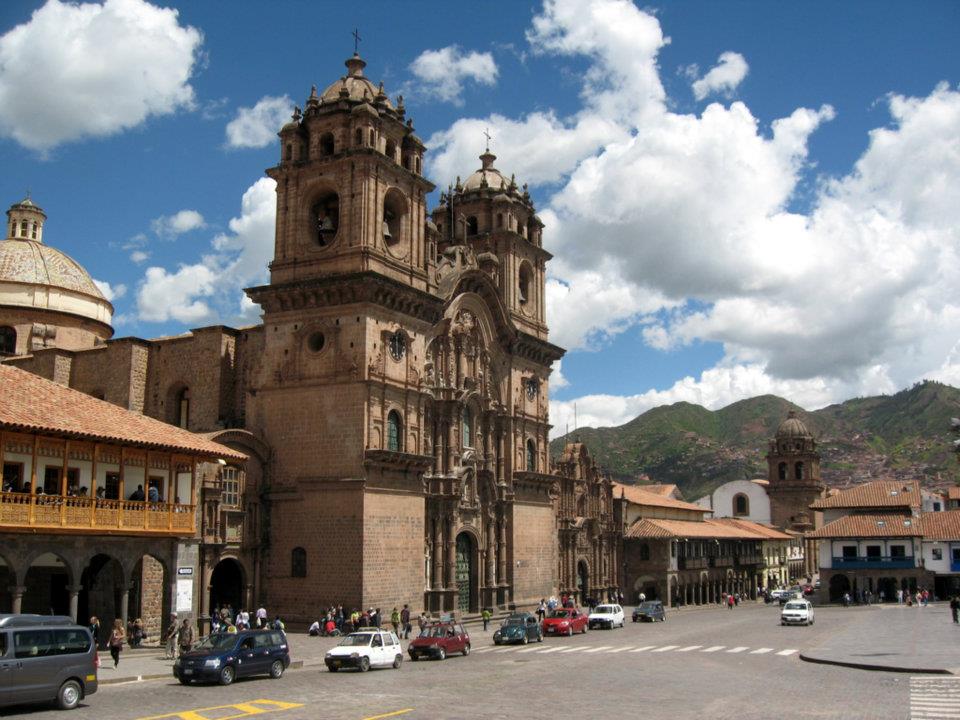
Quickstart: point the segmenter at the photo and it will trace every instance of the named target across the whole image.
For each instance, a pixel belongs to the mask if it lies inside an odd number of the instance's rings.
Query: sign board
[[[176,585],[176,612],[191,612],[193,608],[193,579],[178,579]]]
[[[177,574],[181,576],[193,576],[193,567],[178,567]]]

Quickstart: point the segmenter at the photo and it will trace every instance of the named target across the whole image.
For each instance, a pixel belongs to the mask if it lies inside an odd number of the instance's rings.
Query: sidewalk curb
[[[958,675],[957,669],[935,668],[916,668],[897,666],[892,666],[850,661],[837,660],[814,656],[801,652],[798,657],[805,662],[846,667],[868,671],[877,671],[916,674]]]

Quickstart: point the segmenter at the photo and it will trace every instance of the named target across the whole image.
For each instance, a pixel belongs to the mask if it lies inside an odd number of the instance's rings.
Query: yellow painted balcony
[[[156,502],[53,495],[32,495],[25,493],[1,492],[0,497],[0,530],[33,532],[40,531],[126,535],[149,535],[192,536],[196,533],[194,505]]]

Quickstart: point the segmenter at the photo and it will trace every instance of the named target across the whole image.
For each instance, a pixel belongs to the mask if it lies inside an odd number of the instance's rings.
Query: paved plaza
[[[570,638],[548,638],[528,646],[493,646],[492,629],[471,628],[472,653],[438,661],[405,662],[399,670],[329,673],[323,666],[323,655],[337,640],[290,634],[294,667],[281,680],[257,679],[240,681],[229,687],[178,685],[169,674],[169,666],[152,650],[127,652],[117,672],[107,662],[99,675],[105,683],[71,718],[217,720],[256,714],[284,720],[327,718],[334,720],[367,720],[371,718],[547,718],[568,717],[739,718],[802,717],[807,718],[960,718],[960,678],[947,674],[922,674],[869,670],[802,661],[801,654],[821,652],[837,638],[848,638],[851,653],[869,654],[873,637],[888,643],[888,634],[901,627],[904,648],[937,636],[934,656],[957,644],[960,628],[951,625],[947,608],[820,608],[813,627],[780,627],[777,606],[749,605],[730,610],[713,608],[672,611],[664,624],[628,624],[622,629],[590,632]],[[51,709],[22,709],[23,716],[39,720],[64,716]]]

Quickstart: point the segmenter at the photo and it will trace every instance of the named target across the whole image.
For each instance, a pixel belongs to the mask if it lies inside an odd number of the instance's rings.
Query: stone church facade
[[[545,316],[545,274],[550,255],[542,246],[543,226],[525,187],[500,172],[489,149],[480,157],[480,168],[441,194],[440,205],[428,213],[427,196],[435,188],[422,174],[425,149],[402,105],[364,77],[364,61],[357,55],[346,61],[347,74],[310,98],[280,132],[280,162],[266,173],[278,182],[275,248],[268,284],[245,291],[262,310],[262,324],[245,328],[205,327],[174,338],[111,338],[106,330],[90,346],[32,346],[5,361],[127,408],[205,435],[248,456],[245,467],[212,468],[199,489],[202,614],[223,602],[248,606],[260,603],[292,620],[305,620],[326,604],[391,607],[403,603],[433,611],[475,612],[486,606],[525,605],[584,584],[577,562],[589,567],[587,589],[596,596],[617,586],[619,563],[610,483],[599,476],[584,452],[568,457],[555,474],[549,457],[548,384],[550,368],[564,351],[549,342]],[[581,515],[577,500],[583,497],[589,512]]]

